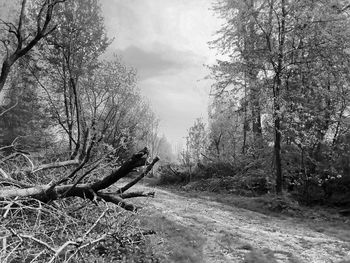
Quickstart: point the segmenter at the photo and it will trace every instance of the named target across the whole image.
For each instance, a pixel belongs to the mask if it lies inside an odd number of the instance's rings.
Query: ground
[[[335,231],[325,231],[320,221],[320,227],[310,227],[310,223],[288,217],[278,217],[259,213],[229,205],[213,201],[208,198],[189,197],[180,193],[141,185],[135,187],[139,190],[156,190],[156,198],[139,199],[138,203],[144,207],[140,213],[141,224],[146,228],[153,228],[158,234],[151,238],[149,242],[154,242],[159,254],[164,262],[206,262],[210,263],[231,262],[308,262],[314,263],[331,262],[336,262],[350,256],[350,241],[343,237],[349,237],[350,232],[339,236],[339,229],[334,225]]]

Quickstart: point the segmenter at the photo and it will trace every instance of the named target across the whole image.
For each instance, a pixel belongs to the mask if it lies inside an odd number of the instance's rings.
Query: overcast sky
[[[198,117],[207,117],[207,111],[210,82],[204,79],[208,72],[203,65],[213,62],[215,58],[215,51],[208,48],[208,41],[213,40],[215,31],[219,28],[219,22],[210,9],[212,0],[101,0],[102,8],[109,37],[115,37],[112,47],[122,58],[126,63],[136,68],[139,74],[139,85],[143,93],[149,100],[153,109],[160,119],[160,135],[164,134],[173,145],[181,142],[186,135],[189,128]]]

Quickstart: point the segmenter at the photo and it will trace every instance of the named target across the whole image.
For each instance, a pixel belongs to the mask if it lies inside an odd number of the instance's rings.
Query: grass
[[[202,253],[205,240],[197,233],[188,228],[174,222],[168,219],[161,213],[153,210],[148,212],[140,214],[140,221],[141,225],[147,228],[152,229],[157,233],[153,238],[153,242],[155,245],[155,254],[160,258],[161,262],[203,263]]]

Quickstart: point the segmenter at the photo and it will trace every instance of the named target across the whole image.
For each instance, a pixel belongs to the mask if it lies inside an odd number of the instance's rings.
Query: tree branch
[[[117,170],[112,172],[100,181],[87,184],[80,184],[58,185],[57,182],[51,182],[45,185],[39,185],[32,187],[19,189],[15,188],[0,190],[0,200],[5,200],[17,197],[28,198],[28,197],[36,199],[42,202],[47,202],[68,197],[76,197],[87,198],[93,201],[97,201],[98,199],[114,203],[127,210],[134,211],[138,208],[137,207],[124,201],[123,198],[129,198],[139,196],[151,196],[155,193],[142,194],[139,192],[126,194],[122,197],[114,194],[98,192],[110,186],[125,176],[135,168],[144,165],[146,159],[148,155],[148,150],[145,148],[134,155]],[[146,168],[146,170],[138,177],[130,183],[123,187],[121,191],[125,191],[130,188],[143,178],[152,168],[153,166],[159,159],[157,156]]]
[[[121,188],[120,188],[119,192],[122,193],[129,189],[137,183],[148,174],[148,173],[153,167],[156,162],[159,161],[159,156],[155,157],[151,164],[148,165],[145,171],[132,181]]]

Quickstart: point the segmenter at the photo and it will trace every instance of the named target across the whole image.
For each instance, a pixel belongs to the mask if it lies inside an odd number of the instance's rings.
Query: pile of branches
[[[65,262],[71,260],[76,260],[83,251],[89,251],[89,248],[99,246],[104,242],[119,242],[121,238],[130,240],[148,233],[143,231],[137,233],[120,235],[119,231],[121,231],[120,210],[136,211],[139,207],[126,200],[136,197],[154,197],[154,192],[137,191],[133,192],[127,191],[145,177],[159,159],[158,156],[148,163],[149,150],[145,148],[133,155],[118,168],[103,176],[99,175],[101,179],[86,183],[83,182],[98,164],[78,175],[77,171],[82,171],[79,165],[62,178],[43,184],[32,185],[17,179],[13,176],[8,175],[2,168],[0,174],[0,207],[1,215],[0,242],[2,239],[2,246],[0,252],[0,260],[7,262],[24,262],[23,249],[34,251],[25,253],[28,258],[29,262],[37,262],[45,257],[45,262]],[[139,167],[143,167],[139,175],[118,188],[113,185]],[[96,205],[88,214],[76,212],[82,208],[86,209],[87,203]],[[105,221],[104,226],[101,228],[101,221]]]

